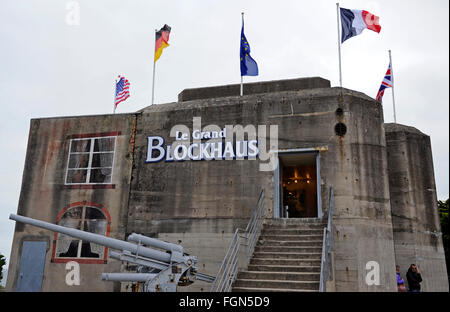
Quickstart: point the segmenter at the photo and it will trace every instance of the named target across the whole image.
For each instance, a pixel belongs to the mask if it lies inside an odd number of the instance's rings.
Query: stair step
[[[323,228],[327,227],[327,224],[317,223],[305,223],[301,224],[278,224],[264,225],[264,229],[312,229],[316,230],[318,229],[323,230]]]
[[[323,240],[311,240],[310,241],[306,240],[294,240],[290,241],[286,240],[267,240],[261,239],[257,242],[257,246],[295,246],[300,247],[307,246],[322,247]]]
[[[270,229],[263,228],[262,232],[260,233],[263,235],[323,235],[323,228],[313,229],[290,229],[280,228]]]
[[[284,259],[298,259],[296,260],[311,259],[320,260],[322,255],[321,253],[311,253],[289,252],[254,252],[253,256],[257,258]]]
[[[268,246],[262,245],[264,246],[256,246],[255,248],[255,252],[274,252],[291,253],[289,252],[298,253],[321,253],[322,251],[322,247],[308,246],[304,247],[290,246]]]
[[[261,233],[259,240],[265,240],[286,241],[315,241],[319,240],[322,241],[323,239],[323,233],[315,235],[287,235]]]
[[[319,281],[290,281],[268,280],[242,279],[237,279],[233,286],[233,287],[239,287],[262,288],[272,288],[295,289],[306,289],[319,290]]]
[[[259,258],[255,257],[250,260],[250,265],[266,265],[287,266],[300,266],[298,267],[305,266],[321,266],[321,258],[315,259],[291,259],[269,258]]]
[[[251,264],[247,267],[248,271],[258,271],[279,272],[320,272],[321,267],[319,266],[321,265],[316,266],[310,265],[299,266],[295,265],[267,265],[255,264]]]
[[[277,225],[282,225],[301,224],[318,224],[316,223],[322,224],[326,224],[327,220],[328,219],[316,218],[277,218],[273,219],[265,219],[264,222],[264,226]]]
[[[312,272],[278,272],[256,271],[242,271],[238,273],[237,279],[254,280],[266,280],[287,281],[320,281],[320,273]]]
[[[312,289],[293,289],[273,288],[261,288],[241,287],[233,287],[232,290],[234,292],[318,292],[318,290]]]

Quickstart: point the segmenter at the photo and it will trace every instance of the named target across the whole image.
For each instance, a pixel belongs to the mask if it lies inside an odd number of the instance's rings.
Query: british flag
[[[116,84],[116,91],[115,104],[115,108],[121,102],[126,100],[130,95],[129,90],[130,83],[129,82],[125,77],[118,75],[119,80]]]
[[[382,98],[384,94],[385,89],[387,88],[391,88],[392,86],[391,64],[392,63],[389,63],[389,66],[387,71],[382,82],[379,90],[377,94],[376,99],[381,105],[382,102]]]

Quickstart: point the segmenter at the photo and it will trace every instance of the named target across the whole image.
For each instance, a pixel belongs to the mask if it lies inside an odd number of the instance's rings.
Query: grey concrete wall
[[[180,240],[188,253],[195,255],[199,258],[199,270],[203,273],[216,275],[228,247],[229,242],[236,227],[245,228],[252,210],[256,204],[261,189],[271,182],[271,173],[261,174],[258,170],[258,160],[226,160],[170,162],[146,163],[147,149],[147,137],[155,135],[164,137],[166,143],[171,143],[175,139],[170,137],[170,128],[181,123],[192,130],[193,117],[202,117],[202,127],[213,124],[223,127],[227,124],[234,125],[258,124],[258,117],[253,110],[253,105],[240,104],[236,97],[221,100],[203,101],[198,101],[151,106],[142,112],[137,124],[136,147],[136,160],[132,178],[127,233],[138,232],[148,236],[172,239],[176,242]],[[198,282],[188,287],[179,287],[179,291],[209,291],[210,285]],[[269,207],[271,202],[267,200]]]
[[[126,218],[132,161],[132,147],[130,141],[135,119],[134,114],[128,115],[115,115],[36,119],[31,120],[27,151],[22,181],[22,185],[17,214],[49,222],[55,224],[58,214],[62,209],[73,203],[86,201],[98,204],[107,209],[111,217],[111,237],[124,239],[125,233]],[[119,286],[101,281],[100,276],[101,272],[114,272],[120,268],[120,263],[115,260],[109,260],[103,264],[94,264],[80,263],[80,270],[81,286],[67,286],[65,282],[66,271],[64,263],[51,263],[51,256],[53,247],[54,233],[28,225],[16,223],[10,260],[7,290],[12,291],[16,290],[22,244],[26,240],[43,240],[48,242],[42,291],[112,291]],[[71,135],[111,132],[118,132],[122,133],[117,138],[112,183],[115,188],[107,189],[91,189],[75,188],[65,185],[65,179]]]
[[[396,264],[400,265],[402,277],[406,280],[406,273],[410,264],[418,264],[421,269],[423,281],[421,285],[423,291],[449,291],[438,209],[430,137],[415,128],[397,124],[385,124],[389,169],[389,181],[393,223],[395,250]]]
[[[214,239],[207,241],[222,232],[227,235],[234,232],[236,225],[230,226],[228,218],[242,219],[243,225],[250,214],[261,188],[265,188],[267,217],[273,217],[274,185],[273,172],[259,172],[259,160],[241,160],[197,161],[145,163],[147,143],[147,136],[162,136],[169,145],[175,139],[168,134],[173,125],[183,124],[192,131],[192,117],[202,117],[202,127],[212,124],[222,127],[229,125],[267,125],[278,125],[278,149],[326,147],[320,154],[321,164],[321,195],[324,212],[328,212],[329,186],[335,189],[336,291],[392,291],[396,290],[394,253],[387,169],[386,146],[384,136],[382,109],[374,100],[360,93],[340,88],[320,88],[311,90],[290,91],[229,97],[220,97],[151,106],[144,109],[138,123],[136,141],[136,165],[131,189],[127,232],[137,231],[149,235],[181,239],[182,233],[203,232],[199,229],[207,218],[216,220],[214,227],[207,229],[203,236],[189,238],[188,244],[194,243],[205,247],[198,250],[197,257],[206,263],[210,263],[209,272],[217,271],[219,262],[225,254],[225,249],[216,248],[218,243]],[[367,271],[365,266],[368,261],[377,261],[380,265],[380,286],[368,286],[365,282]],[[343,137],[335,134],[335,125],[340,122],[346,124],[347,132]],[[180,223],[189,225],[185,230],[178,229]],[[162,230],[161,221],[171,226]]]
[[[349,97],[344,94],[341,106],[344,112],[338,119],[347,125],[347,134],[342,137],[336,137],[335,151],[332,158],[326,167],[331,173],[332,180],[328,182],[335,187],[335,252],[334,256],[335,264],[335,283],[337,291],[396,291],[393,249],[393,240],[391,215],[389,200],[386,151],[383,127],[383,114],[382,107],[371,99],[362,97]],[[366,268],[366,263],[373,261],[379,264],[380,274],[380,285],[368,285],[365,278],[369,272]]]

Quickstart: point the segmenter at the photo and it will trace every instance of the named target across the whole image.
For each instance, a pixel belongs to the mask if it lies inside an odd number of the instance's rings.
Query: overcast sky
[[[164,50],[156,68],[155,103],[175,102],[182,89],[236,83],[240,83],[239,54],[239,41],[241,26],[241,12],[245,12],[245,33],[252,50],[251,56],[258,62],[260,76],[243,78],[245,82],[263,81],[318,76],[329,79],[333,87],[339,85],[338,64],[336,1],[272,0],[201,0],[157,1],[131,0],[82,0],[76,1],[54,0],[0,0],[0,84],[1,106],[0,138],[1,150],[0,173],[3,181],[0,191],[0,253],[9,258],[15,222],[8,219],[9,213],[17,213],[30,122],[30,118],[113,113],[114,82],[117,75],[124,75],[130,82],[131,97],[117,106],[117,113],[133,112],[150,105],[154,43],[154,31],[166,24],[172,27],[168,48]],[[343,86],[375,97],[389,62],[388,50],[392,49],[397,122],[417,128],[431,137],[438,199],[448,199],[449,191],[449,0],[411,1],[390,0],[376,1],[349,0],[340,2],[341,7],[366,10],[380,17],[381,30],[379,34],[366,29],[362,34],[347,41],[342,45]],[[383,102],[385,122],[393,122],[391,88],[385,91]],[[79,4],[79,25],[76,25],[76,11],[72,3]]]

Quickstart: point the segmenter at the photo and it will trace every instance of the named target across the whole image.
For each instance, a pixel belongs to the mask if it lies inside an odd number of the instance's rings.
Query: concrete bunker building
[[[265,223],[261,236],[268,245],[266,251],[256,250],[249,265],[235,283],[234,290],[317,290],[323,227],[328,217],[331,188],[334,194],[332,279],[327,282],[327,291],[397,291],[395,265],[400,265],[403,278],[410,263],[417,263],[421,266],[423,291],[449,291],[437,204],[430,138],[415,128],[398,124],[384,124],[382,105],[366,95],[356,91],[331,86],[327,79],[314,77],[244,84],[244,96],[239,97],[239,85],[233,85],[183,90],[177,102],[150,106],[134,113],[31,119],[30,130],[18,214],[57,224],[73,227],[121,239],[134,232],[176,243],[181,243],[188,253],[198,256],[200,272],[216,275],[235,229],[245,227],[260,193],[264,189]],[[17,222],[13,239],[7,286],[8,291],[130,291],[123,284],[100,281],[101,272],[118,272],[127,268],[118,261],[109,259],[107,248],[79,241]],[[68,286],[65,281],[67,264],[70,260],[80,263],[80,286]],[[369,285],[366,280],[370,260],[379,264],[379,285]],[[197,282],[178,291],[209,291],[210,284]],[[202,143],[217,142],[213,152],[204,146],[202,155],[194,152]],[[305,229],[310,232],[290,244],[287,237]],[[223,132],[230,136],[232,144],[225,156],[226,146]],[[277,270],[281,280],[275,281],[272,270]],[[307,239],[315,233],[321,234],[317,239]],[[295,254],[302,254],[306,259],[295,259]],[[296,268],[291,275],[284,267]],[[205,132],[204,138],[192,137]],[[273,169],[262,169],[270,163]],[[290,235],[278,235],[279,230]]]

